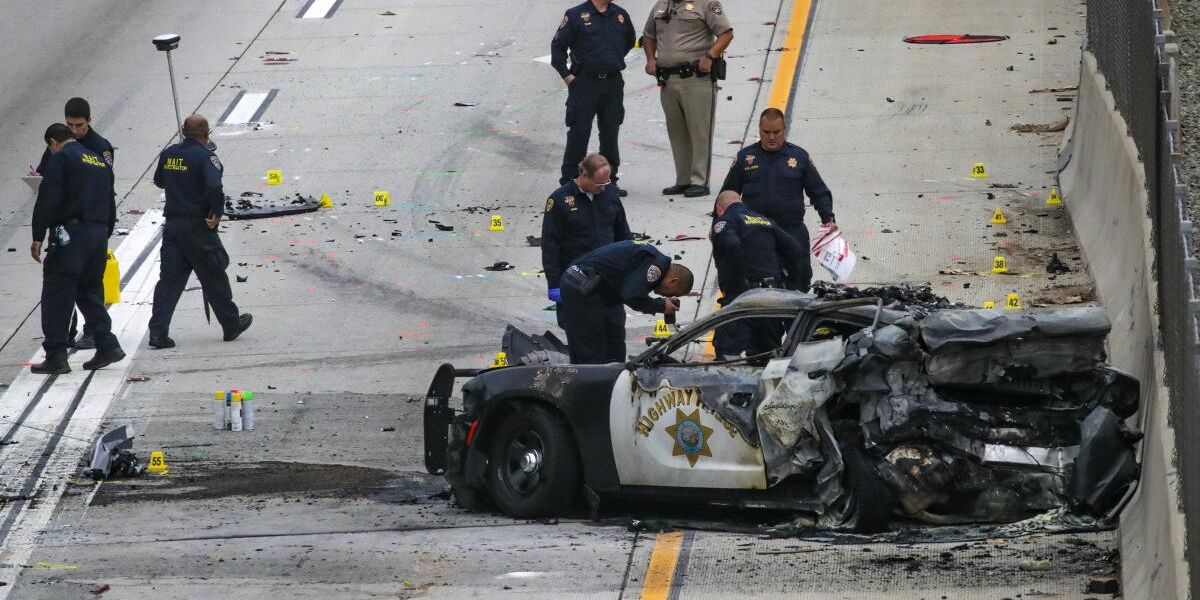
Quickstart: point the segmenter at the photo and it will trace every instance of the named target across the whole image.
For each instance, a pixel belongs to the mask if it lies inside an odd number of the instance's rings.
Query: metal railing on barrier
[[[1164,14],[1157,0],[1153,4],[1154,48],[1157,61],[1158,98],[1155,123],[1157,146],[1155,161],[1146,163],[1147,182],[1152,191],[1153,214],[1159,297],[1159,310],[1163,350],[1166,360],[1166,380],[1170,395],[1170,415],[1175,434],[1180,480],[1180,501],[1187,516],[1187,557],[1191,573],[1200,573],[1200,429],[1196,400],[1200,399],[1200,301],[1197,297],[1197,265],[1193,245],[1193,224],[1187,213],[1188,188],[1181,158],[1182,145],[1178,97],[1179,89],[1177,61],[1178,49],[1163,28]],[[1190,583],[1192,598],[1200,598],[1200,578],[1193,577]]]

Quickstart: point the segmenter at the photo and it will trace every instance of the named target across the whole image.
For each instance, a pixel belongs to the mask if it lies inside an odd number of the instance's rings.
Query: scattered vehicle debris
[[[904,42],[911,44],[963,44],[986,43],[998,42],[1008,40],[1010,36],[998,35],[958,34],[932,34],[926,35],[913,36],[904,38]]]
[[[1122,421],[1138,410],[1139,381],[1105,364],[1104,341],[1111,327],[1103,308],[1087,307],[1036,311],[958,310],[924,286],[877,288],[894,298],[829,299],[785,290],[755,289],[626,362],[603,365],[567,365],[564,357],[550,358],[547,345],[565,354],[566,347],[550,336],[529,336],[509,326],[503,336],[511,367],[477,371],[442,365],[431,384],[425,411],[426,469],[449,480],[458,505],[476,509],[490,504],[517,518],[553,516],[584,488],[594,514],[607,498],[649,496],[733,506],[795,510],[816,527],[870,532],[884,530],[897,518],[928,524],[1015,523],[1031,530],[1052,520],[1027,520],[1034,515],[1072,516],[1107,527],[1131,494],[1139,473],[1134,447],[1141,437]],[[715,358],[703,350],[714,331],[735,321],[770,325],[786,332],[773,350],[753,355]],[[470,377],[462,389],[462,409],[451,410],[450,401],[457,377]],[[832,287],[843,297],[858,293]]]
[[[510,365],[540,365],[563,364],[569,363],[568,347],[556,335],[548,331],[541,335],[529,335],[508,324],[502,338],[502,351],[506,354]]]
[[[526,237],[526,241],[528,246],[533,247],[542,247],[542,238],[530,235]]]
[[[131,376],[125,380],[132,383],[137,382],[144,382],[152,380],[150,377],[143,375],[135,375],[137,376]]]
[[[142,471],[137,457],[132,451],[133,440],[134,436],[131,428],[127,426],[122,426],[108,432],[99,439],[94,448],[89,468],[85,473],[97,481],[117,477],[133,477],[139,475]]]
[[[478,106],[478,102],[472,102],[461,101],[453,103],[455,107],[474,107]]]
[[[1070,267],[1061,261],[1057,253],[1053,253],[1051,258],[1046,267],[1046,272],[1051,274],[1066,273],[1073,271]]]
[[[225,206],[225,216],[231,220],[239,220],[256,219],[300,214],[317,211],[320,206],[320,201],[311,195],[306,197],[296,193],[294,199],[263,202],[250,199],[263,196],[255,192],[246,192],[237,201],[227,196]]]
[[[1065,130],[1069,123],[1070,118],[1067,114],[1063,116],[1051,123],[1045,124],[1017,124],[1010,126],[1010,130],[1022,133],[1037,133],[1060,132]]]
[[[484,267],[484,270],[494,272],[499,272],[512,270],[516,267],[506,261],[498,261],[490,266]]]

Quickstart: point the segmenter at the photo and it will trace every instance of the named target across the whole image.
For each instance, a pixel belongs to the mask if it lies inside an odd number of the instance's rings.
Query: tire
[[[571,506],[580,487],[580,470],[575,445],[565,424],[555,415],[541,406],[530,404],[521,407],[504,421],[496,432],[490,448],[487,484],[494,503],[503,513],[516,518],[531,518],[548,517]]]
[[[846,472],[845,485],[848,492],[843,510],[843,527],[859,533],[878,533],[886,530],[893,517],[896,501],[891,491],[878,476],[865,451],[858,446],[856,439],[850,438],[854,441],[843,441],[840,447]]]

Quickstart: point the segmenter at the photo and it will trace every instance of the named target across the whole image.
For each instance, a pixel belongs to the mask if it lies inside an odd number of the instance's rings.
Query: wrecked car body
[[[1052,510],[1065,510],[1100,520],[1111,519],[1131,494],[1138,475],[1135,448],[1140,436],[1124,425],[1138,407],[1139,382],[1105,364],[1103,344],[1110,326],[1102,308],[1075,308],[1025,312],[986,310],[893,311],[872,297],[832,301],[801,293],[767,289],[751,291],[624,364],[592,365],[551,364],[565,348],[556,338],[509,331],[504,338],[518,365],[479,372],[442,365],[431,386],[425,412],[427,471],[448,478],[459,504],[472,509],[492,505],[517,518],[560,514],[581,492],[595,512],[607,497],[683,498],[710,504],[803,511],[820,527],[878,531],[900,518],[932,524],[1013,522]],[[712,356],[711,333],[722,324],[786,322],[786,334],[773,352],[730,359]],[[455,379],[471,377],[462,388],[462,409],[450,408]]]

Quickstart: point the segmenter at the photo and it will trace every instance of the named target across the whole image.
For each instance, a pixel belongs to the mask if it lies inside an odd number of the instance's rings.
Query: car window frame
[[[694,342],[700,334],[735,320],[750,318],[792,318],[793,320],[786,331],[784,341],[779,349],[786,351],[791,345],[786,335],[791,334],[797,322],[803,318],[805,309],[792,307],[770,308],[753,307],[745,309],[719,310],[702,320],[696,322],[639,355],[634,362],[640,366],[650,366],[661,367],[723,365],[746,361],[754,357],[747,357],[727,361],[697,362],[668,362],[660,360],[686,345]]]

